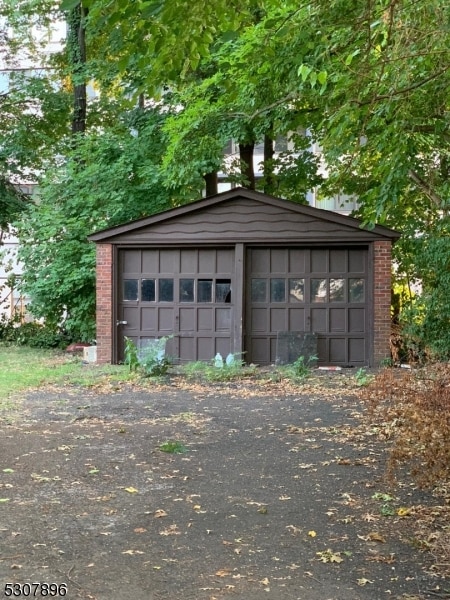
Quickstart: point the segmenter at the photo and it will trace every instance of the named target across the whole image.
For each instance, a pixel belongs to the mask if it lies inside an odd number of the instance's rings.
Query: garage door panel
[[[179,272],[179,250],[171,249],[167,249],[163,250],[159,250],[159,273],[164,274],[173,274]]]
[[[123,320],[127,322],[127,329],[139,330],[139,309],[136,305],[136,307],[127,306],[129,307],[124,307],[122,312],[123,316]]]
[[[287,326],[287,318],[288,314],[285,308],[270,308],[270,332],[282,331],[286,330]]]
[[[266,336],[262,337],[252,336],[251,345],[251,357],[245,357],[246,359],[257,364],[270,364],[270,340]]]
[[[347,327],[346,318],[347,309],[343,308],[330,308],[329,312],[330,326],[330,332],[345,332]]]
[[[225,359],[231,351],[231,341],[229,337],[216,337],[214,340],[215,344],[215,348],[212,353],[212,356],[215,356],[218,352]]]
[[[360,250],[352,249],[348,249],[348,271],[351,273],[365,273],[366,269],[366,254]]]
[[[313,332],[328,332],[328,313],[327,309],[323,308],[311,308],[311,328]]]
[[[305,331],[305,325],[306,327],[305,318],[305,308],[289,308],[289,323],[288,330],[297,331]]]
[[[339,363],[341,364],[346,362],[346,358],[347,354],[346,352],[347,338],[335,338],[331,337],[329,340],[329,355],[331,363]]]
[[[234,249],[216,249],[216,271],[218,275],[222,274],[231,274],[234,269]]]
[[[267,332],[268,328],[267,323],[267,312],[266,308],[253,308],[251,312],[251,331],[258,332]]]
[[[307,251],[303,249],[289,249],[288,253],[289,255],[289,272],[294,273],[306,273],[306,263]]]
[[[270,261],[270,253],[269,249],[251,249],[251,269],[253,273],[267,273],[269,269]]]
[[[142,273],[154,274],[158,273],[159,267],[158,261],[159,257],[159,253],[158,250],[142,250]]]
[[[215,356],[215,351],[214,338],[208,337],[197,337],[197,356],[196,360],[202,360],[206,361],[211,360],[212,357]]]
[[[158,308],[158,327],[159,331],[164,332],[168,332],[172,333],[174,329],[174,310],[171,306],[170,308]]]
[[[200,249],[198,252],[198,272],[204,274],[209,274],[213,275],[216,271],[216,265],[215,254],[208,249],[202,250]]]
[[[271,274],[283,273],[283,274],[287,271],[287,266],[288,254],[285,249],[272,249],[270,253],[270,267]]]
[[[180,332],[191,332],[197,330],[196,315],[196,308],[183,308],[185,307],[179,309],[179,326]]]
[[[145,307],[141,309],[141,316],[142,330],[147,331],[155,331],[157,323],[157,308],[155,307],[149,308]]]
[[[122,267],[123,273],[139,273],[141,270],[141,251],[137,250],[130,250],[125,253],[122,257]]]
[[[327,250],[317,249],[313,249],[309,252],[311,252],[311,263],[310,269],[312,273],[324,273],[328,272],[328,254],[329,254]]]
[[[180,336],[178,341],[179,345],[179,356],[180,360],[185,361],[196,361],[196,339],[192,336]]]
[[[366,312],[365,308],[348,308],[349,318],[349,333],[360,332],[364,332],[366,327],[365,328],[366,318]]]
[[[211,308],[199,308],[197,314],[197,323],[198,331],[213,331],[213,310],[212,306]]]
[[[318,337],[317,342],[317,351],[319,359],[322,357],[328,357],[329,355],[329,338],[323,337]]]
[[[231,308],[216,308],[216,321],[215,330],[218,332],[230,332],[231,328]]]
[[[180,254],[180,273],[185,274],[195,274],[198,272],[197,265],[197,250],[190,250],[184,249]]]
[[[329,267],[329,271],[331,272],[340,273],[338,272],[345,273],[347,270],[347,251],[343,250],[335,249],[330,254]]]
[[[366,347],[364,338],[350,338],[348,346],[349,346],[348,355],[349,353],[349,363],[358,363],[365,362],[367,359],[366,355],[365,348]]]

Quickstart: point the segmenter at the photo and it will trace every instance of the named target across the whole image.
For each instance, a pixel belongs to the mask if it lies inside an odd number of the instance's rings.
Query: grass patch
[[[100,367],[83,364],[81,360],[56,351],[31,348],[24,346],[6,346],[0,345],[0,363],[2,367],[0,371],[0,410],[8,410],[14,408],[12,396],[25,390],[39,387],[43,385],[63,383],[86,386],[97,385],[103,376],[109,382],[123,380],[129,376],[126,368],[108,365]]]
[[[173,454],[178,454],[185,453],[188,451],[186,447],[181,442],[177,441],[169,441],[162,443],[159,447],[159,449],[163,452]]]

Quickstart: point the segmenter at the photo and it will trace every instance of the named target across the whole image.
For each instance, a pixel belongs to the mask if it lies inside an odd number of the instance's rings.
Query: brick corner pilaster
[[[392,263],[392,243],[388,240],[381,240],[374,242],[374,306],[373,304],[374,315],[373,358],[375,367],[379,366],[382,361],[390,357],[391,314]]]
[[[106,244],[97,244],[96,263],[96,328],[97,350],[97,363],[103,364],[112,362],[112,333],[113,297],[113,279],[112,275],[113,261],[113,245],[104,243]]]

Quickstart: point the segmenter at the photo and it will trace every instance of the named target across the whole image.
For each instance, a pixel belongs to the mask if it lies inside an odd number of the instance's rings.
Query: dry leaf
[[[142,533],[146,532],[147,530],[147,529],[140,527],[134,529],[134,532],[139,534]]]
[[[225,577],[230,575],[231,573],[232,572],[228,569],[221,569],[217,571],[216,571],[215,575],[219,577]]]
[[[132,487],[128,487],[124,489],[126,490],[124,491],[127,491],[129,493],[138,493],[138,490],[136,488]]]
[[[401,517],[409,516],[411,513],[411,509],[409,508],[402,507],[397,510],[397,515]]]
[[[265,586],[268,586],[270,582],[268,578],[267,577],[260,581],[261,584]]]
[[[144,554],[144,552],[138,550],[134,550],[130,549],[131,550],[123,551],[122,554],[134,555],[139,554]]]
[[[374,582],[365,578],[359,578],[361,579],[357,579],[357,584],[360,586],[364,586],[369,583],[373,583]]]
[[[313,530],[312,530],[308,532],[308,536],[312,537],[312,538],[316,537],[317,533]]]
[[[154,514],[154,518],[161,518],[167,516],[167,512],[162,509],[157,509]]]

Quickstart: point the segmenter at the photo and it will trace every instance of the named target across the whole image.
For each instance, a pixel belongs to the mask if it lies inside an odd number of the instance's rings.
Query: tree
[[[87,236],[94,231],[161,211],[173,205],[173,197],[162,186],[159,168],[164,142],[161,126],[166,116],[156,109],[137,111],[118,120],[114,130],[99,134],[91,133],[78,140],[77,148],[63,166],[47,173],[41,181],[39,202],[29,208],[17,225],[20,248],[19,256],[26,267],[21,288],[32,299],[31,310],[34,315],[45,318],[49,325],[62,324],[67,332],[76,339],[90,342],[95,336],[95,247],[87,241]]]

